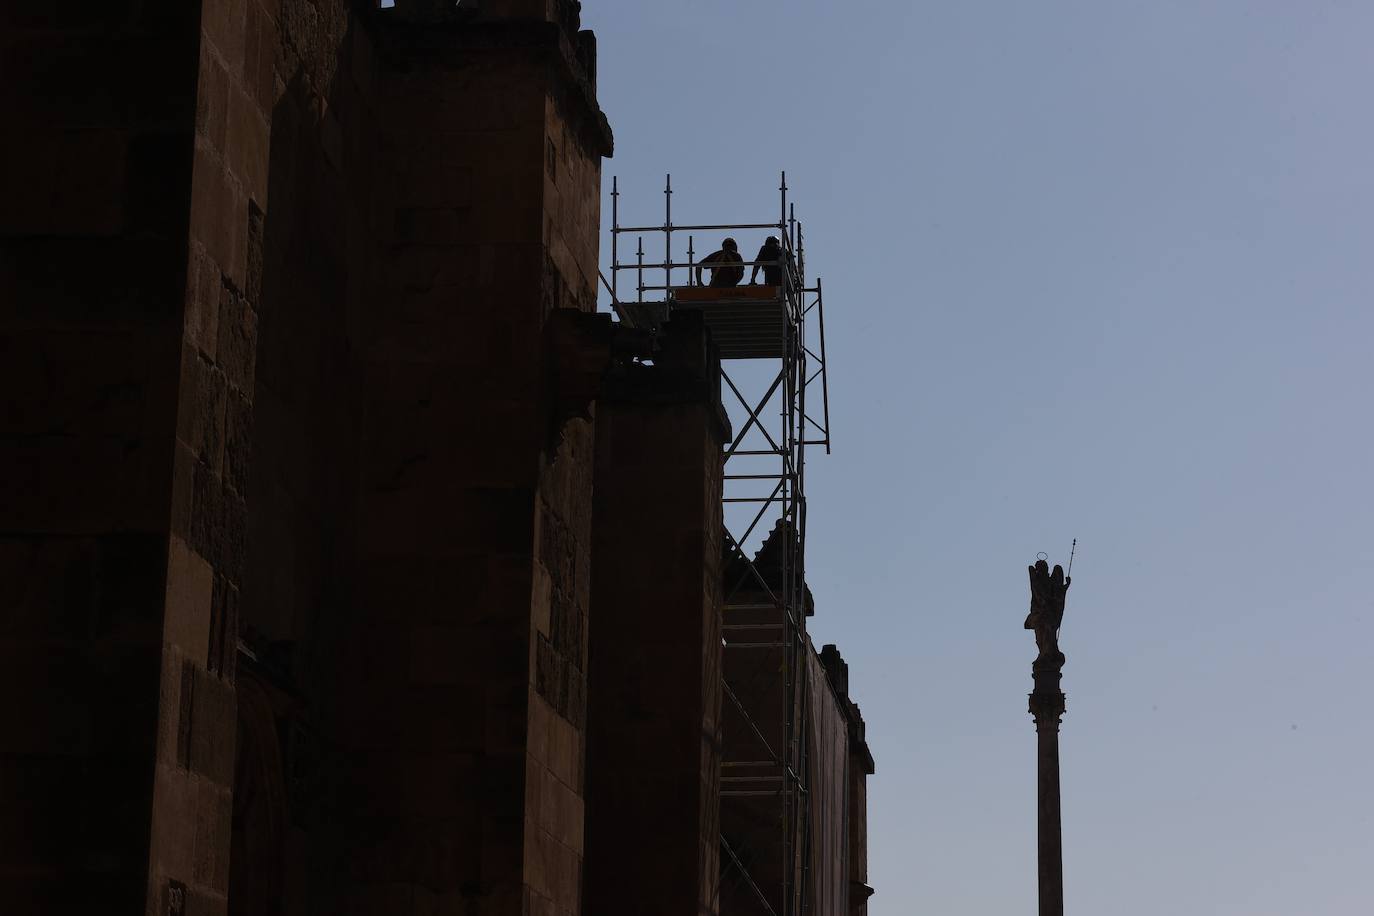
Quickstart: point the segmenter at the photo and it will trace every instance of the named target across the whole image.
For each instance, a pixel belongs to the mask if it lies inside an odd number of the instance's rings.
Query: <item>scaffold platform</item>
[[[688,310],[699,311],[717,346],[722,359],[737,359],[782,358],[785,353],[788,325],[787,304],[779,286],[753,285],[736,287],[714,287],[700,286],[676,287],[669,291],[669,312]]]

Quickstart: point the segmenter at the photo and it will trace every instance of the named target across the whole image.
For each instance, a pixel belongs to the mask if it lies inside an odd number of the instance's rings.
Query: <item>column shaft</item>
[[[1038,757],[1038,850],[1039,916],[1063,916],[1062,842],[1060,796],[1058,737],[1058,715],[1037,717]]]

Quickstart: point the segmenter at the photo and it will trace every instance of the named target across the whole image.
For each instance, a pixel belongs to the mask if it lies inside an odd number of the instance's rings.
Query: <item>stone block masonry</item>
[[[721,672],[722,444],[729,441],[729,426],[719,408],[714,364],[698,314],[690,313],[666,325],[666,338],[653,366],[630,364],[611,376],[597,405],[590,680],[588,719],[587,849],[582,911],[602,915],[648,913],[693,915],[719,912],[719,849]]]
[[[481,16],[330,0],[206,0],[202,3],[9,5],[0,13],[4,114],[25,141],[6,145],[7,203],[0,220],[0,373],[17,406],[3,413],[0,556],[9,584],[0,637],[4,687],[15,708],[0,743],[0,893],[11,913],[143,907],[149,912],[261,912],[265,900],[283,912],[424,897],[494,913],[537,905],[575,911],[579,894],[592,427],[548,388],[546,321],[554,309],[593,309],[600,157],[611,150],[572,4],[489,3]],[[565,852],[528,840],[536,826]]]
[[[170,524],[182,370],[182,323],[187,274],[199,17],[194,5],[6,4],[0,15],[0,103],[13,141],[5,144],[5,206],[0,209],[0,381],[6,394],[0,429],[0,551],[5,586],[0,595],[0,842],[0,894],[6,912],[138,911],[146,902],[157,748],[176,746],[176,728],[162,729],[163,710],[183,708],[180,661],[189,653],[204,671],[216,574],[204,559],[189,555],[187,523],[175,535]],[[206,379],[207,409],[195,431],[200,452],[223,459],[222,390]],[[217,831],[215,799],[187,790],[181,804],[188,815],[204,803],[206,830]],[[220,765],[209,744],[187,744],[182,770]],[[213,855],[197,873],[188,860],[186,881],[217,879]],[[220,695],[207,685],[201,708]]]

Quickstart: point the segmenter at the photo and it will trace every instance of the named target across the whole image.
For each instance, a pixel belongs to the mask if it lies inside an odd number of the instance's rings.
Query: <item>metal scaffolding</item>
[[[618,179],[613,179],[610,278],[602,277],[614,310],[625,324],[653,330],[678,311],[699,310],[720,352],[727,407],[735,433],[725,452],[724,683],[721,845],[722,910],[747,911],[738,901],[753,901],[753,911],[775,916],[804,916],[812,911],[807,878],[810,811],[808,807],[806,619],[811,609],[805,577],[806,516],[805,475],[807,447],[831,447],[821,280],[808,283],[803,228],[789,199],[785,172],[779,186],[779,209],[775,221],[673,225],[671,175],[664,184],[664,222],[657,226],[621,226]],[[726,287],[700,286],[698,232],[751,233],[774,232],[783,250],[779,261],[743,260],[745,270],[757,266],[780,283]],[[662,260],[646,260],[645,237],[661,236]],[[686,235],[685,260],[675,260],[673,245]],[[633,260],[621,261],[627,240],[633,240]],[[763,841],[765,827],[776,839]]]

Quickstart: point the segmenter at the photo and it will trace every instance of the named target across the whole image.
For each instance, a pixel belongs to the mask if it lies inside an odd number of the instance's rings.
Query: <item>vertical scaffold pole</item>
[[[793,250],[799,254],[799,249],[801,244],[800,231],[800,225],[795,216],[795,202],[789,206],[788,217],[788,231]]]
[[[780,217],[778,225],[780,238],[785,239],[790,248],[794,248],[794,242],[787,230],[787,216],[788,212],[786,175],[785,170],[780,173]]]
[[[643,259],[644,253],[642,235],[637,237],[637,302],[643,302],[644,285],[643,280]]]
[[[824,316],[823,309],[823,291],[822,278],[818,276],[815,289],[816,293],[817,323],[819,335],[824,430],[826,453],[831,454],[830,417],[828,403],[828,358],[826,349]]]
[[[671,278],[672,272],[671,264],[672,260],[671,251],[672,217],[671,202],[672,198],[671,175],[667,173],[665,183],[665,253],[664,257],[665,271],[665,286],[670,290],[672,286]]]
[[[618,214],[618,176],[613,176],[613,183],[611,195],[612,199],[612,237],[611,241],[612,257],[612,270],[611,287],[613,301],[618,302],[617,282],[619,265],[618,260],[618,237],[619,233]]]
[[[804,277],[802,270],[801,247],[803,243],[800,224],[795,217],[795,202],[789,205],[788,222],[788,233],[791,250],[796,262],[795,279],[794,285],[797,291],[797,300],[796,311],[800,321],[801,312],[801,300],[804,295]]]

